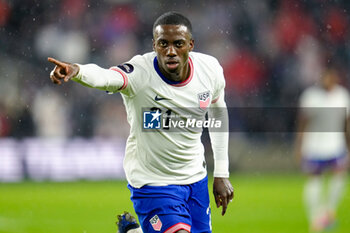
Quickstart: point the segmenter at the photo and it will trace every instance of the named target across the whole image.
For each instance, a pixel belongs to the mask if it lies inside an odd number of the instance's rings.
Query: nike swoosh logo
[[[154,99],[156,101],[166,100],[170,100],[170,99],[162,97],[159,97],[157,94]]]

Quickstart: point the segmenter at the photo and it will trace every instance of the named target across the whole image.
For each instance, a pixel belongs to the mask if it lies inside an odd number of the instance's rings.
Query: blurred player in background
[[[71,80],[75,81],[89,87],[101,89],[111,93],[120,92],[123,98],[131,128],[127,142],[124,168],[131,193],[131,197],[143,231],[148,233],[155,232],[177,233],[198,232],[211,232],[209,197],[207,183],[207,174],[204,153],[204,148],[201,142],[201,132],[187,131],[179,133],[174,133],[163,130],[155,130],[150,133],[143,132],[143,124],[142,120],[143,108],[154,110],[152,121],[158,119],[161,109],[166,108],[168,115],[177,108],[184,108],[209,109],[209,115],[216,119],[227,119],[227,112],[224,96],[225,81],[222,68],[215,58],[201,53],[193,52],[194,42],[192,38],[192,27],[190,21],[180,13],[168,12],[159,17],[155,22],[153,28],[153,52],[135,56],[128,62],[108,69],[104,69],[94,64],[81,65],[62,62],[52,58],[48,60],[56,65],[50,76],[51,80],[57,84]],[[222,206],[222,216],[226,211],[227,207],[234,195],[233,188],[229,180],[228,143],[228,128],[226,132],[210,132],[211,143],[214,155],[214,176],[213,191],[217,207]],[[226,111],[210,111],[210,107],[225,109]]]
[[[348,91],[343,87],[338,84],[339,79],[335,70],[329,69],[324,74],[319,85],[313,86],[306,89],[302,94],[300,100],[301,113],[299,117],[299,126],[296,144],[297,159],[301,161],[303,169],[309,176],[304,189],[304,198],[310,223],[310,232],[320,232],[330,227],[334,226],[337,206],[344,192],[346,177],[346,172],[348,163],[349,135],[349,117],[350,97]],[[324,178],[327,171],[331,174],[326,190],[324,186],[325,181]]]

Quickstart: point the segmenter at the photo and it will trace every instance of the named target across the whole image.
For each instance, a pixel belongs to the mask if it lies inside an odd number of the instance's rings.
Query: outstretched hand
[[[54,69],[52,70],[50,74],[50,78],[52,82],[59,85],[62,83],[61,81],[63,78],[64,82],[68,82],[68,81],[79,73],[79,66],[75,64],[68,63],[57,60],[53,58],[49,57],[48,60],[50,62],[56,65]]]
[[[221,206],[222,206],[222,216],[225,215],[227,208],[228,204],[231,202],[234,197],[234,190],[228,178],[224,178],[214,177],[213,188],[213,192],[215,199],[216,204],[218,208]]]

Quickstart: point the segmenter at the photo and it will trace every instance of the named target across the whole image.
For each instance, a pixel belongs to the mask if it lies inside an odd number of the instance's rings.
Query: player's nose
[[[177,55],[176,50],[174,47],[175,46],[169,46],[166,53],[167,56],[173,57]]]

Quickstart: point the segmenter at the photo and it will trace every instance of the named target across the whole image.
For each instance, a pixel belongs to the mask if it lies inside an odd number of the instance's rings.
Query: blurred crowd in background
[[[147,1],[125,0],[107,0],[103,1],[83,0],[0,0],[0,137],[46,137],[55,138],[82,137],[125,137],[129,134],[125,111],[119,94],[108,95],[102,91],[86,88],[74,83],[68,83],[58,86],[51,83],[48,75],[54,66],[47,61],[48,55],[67,62],[84,63],[95,63],[106,68],[128,61],[134,55],[152,51],[152,26],[155,19],[164,12],[174,10],[183,13],[192,21],[195,50],[215,56],[222,64],[226,79],[226,99],[229,107],[298,107],[298,98],[302,90],[318,81],[324,71],[331,67],[336,68],[344,86],[350,86],[350,47],[348,42],[350,38],[350,1],[342,0],[211,0],[171,1],[151,0]],[[277,115],[259,125],[268,127],[277,122],[287,123],[290,119]],[[230,114],[231,121],[235,122],[234,114]],[[242,131],[250,126],[242,125]]]

